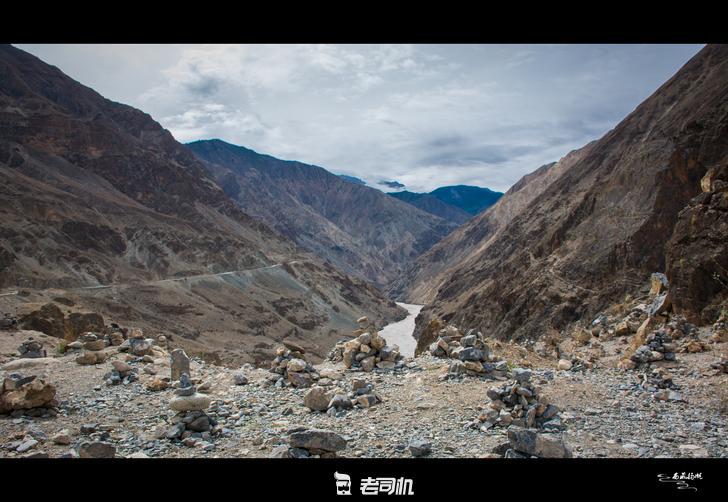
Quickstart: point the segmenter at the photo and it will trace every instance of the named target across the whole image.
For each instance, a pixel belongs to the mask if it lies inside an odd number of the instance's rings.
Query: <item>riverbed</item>
[[[400,349],[400,353],[406,357],[413,357],[417,343],[413,336],[415,325],[415,319],[423,307],[423,305],[408,304],[397,302],[398,305],[404,308],[408,311],[407,317],[400,321],[385,326],[378,334],[384,337],[389,345],[398,345]]]

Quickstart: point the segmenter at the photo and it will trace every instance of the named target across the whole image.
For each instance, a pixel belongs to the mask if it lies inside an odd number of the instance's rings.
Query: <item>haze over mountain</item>
[[[204,140],[188,143],[187,147],[201,159],[223,189],[246,213],[262,221],[304,248],[329,261],[342,271],[361,277],[382,286],[397,277],[408,264],[455,228],[456,224],[415,208],[376,189],[346,181],[322,168],[293,161],[284,161],[218,140]]]
[[[31,55],[11,46],[0,46],[0,237],[0,288],[30,288],[24,295],[16,297],[19,315],[57,296],[76,309],[86,308],[151,329],[162,329],[184,345],[214,359],[253,361],[270,354],[274,341],[287,336],[296,338],[319,356],[364,313],[380,321],[398,318],[404,312],[367,283],[349,277],[322,262],[241,210],[210,177],[204,165],[146,113],[108,100]],[[447,225],[427,215],[415,218],[446,231]],[[55,288],[55,295],[42,289]]]
[[[724,288],[701,285],[711,275],[726,280],[726,241],[716,242],[716,231],[725,225],[725,183],[719,182],[728,160],[728,46],[710,45],[705,48],[604,137],[525,177],[488,210],[465,224],[422,256],[401,281],[392,286],[393,291],[409,301],[427,301],[417,323],[420,334],[429,320],[435,317],[503,338],[520,339],[542,335],[551,328],[562,329],[577,320],[589,319],[607,305],[640,292],[653,272],[668,272],[668,279],[675,282],[682,298],[672,303],[678,313],[704,321],[716,318],[716,306],[727,296]],[[691,263],[685,253],[694,239],[710,246],[697,263]],[[700,180],[709,171],[715,173],[709,194],[690,202],[701,190]],[[690,203],[693,222],[681,211]],[[420,339],[421,350],[429,341]]]

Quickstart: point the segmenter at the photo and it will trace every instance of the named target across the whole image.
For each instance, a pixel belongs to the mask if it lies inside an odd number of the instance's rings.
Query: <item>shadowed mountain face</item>
[[[479,213],[496,203],[503,194],[489,189],[475,186],[459,185],[454,186],[447,186],[438,188],[429,193],[430,195],[447,204],[458,208],[472,215]]]
[[[384,285],[398,275],[408,264],[455,228],[455,224],[411,206],[375,189],[348,182],[322,168],[297,162],[281,160],[217,140],[195,141],[186,146],[206,163],[207,168],[226,192],[247,214],[264,222],[283,235],[344,271],[369,280],[378,285]]]
[[[203,347],[206,336],[212,347],[227,335],[226,342],[244,346],[265,327],[265,337],[297,336],[312,344],[335,341],[337,330],[348,331],[358,316],[368,312],[374,320],[395,319],[404,313],[372,288],[325,265],[244,212],[224,192],[209,175],[203,163],[144,112],[108,100],[31,55],[10,46],[0,46],[0,251],[0,288],[75,288],[112,284],[122,287],[139,283],[139,289],[131,288],[122,308],[112,300],[95,302],[121,324],[132,319],[141,327],[155,316],[154,303],[160,304],[158,315],[169,311],[168,302],[183,298],[190,316],[196,315],[195,327],[181,325],[176,333],[182,338],[194,336]],[[220,285],[216,273],[250,269],[263,270],[266,294],[253,294],[261,282],[249,278]],[[168,284],[161,279],[193,275],[211,278],[196,282],[194,294],[168,295]],[[89,300],[85,293],[76,299],[80,308]],[[204,308],[195,304],[204,295]],[[251,326],[240,323],[242,314]],[[273,305],[283,298],[287,305]],[[226,292],[216,296],[214,290]]]
[[[518,183],[496,205],[467,223],[420,258],[405,279],[393,285],[392,290],[408,300],[426,299],[428,303],[418,319],[418,331],[433,317],[504,338],[519,339],[543,334],[551,327],[562,328],[579,319],[588,318],[607,305],[639,291],[652,272],[668,270],[668,278],[685,284],[682,294],[689,297],[698,293],[688,280],[689,270],[679,280],[676,268],[666,267],[666,243],[671,239],[678,243],[688,224],[683,216],[677,227],[678,213],[701,191],[700,181],[708,170],[728,162],[728,46],[707,46],[640,106],[600,140],[570,154],[554,165],[544,166]],[[676,302],[678,312],[690,313],[689,302]],[[715,234],[706,229],[700,232],[696,231],[707,241]],[[700,208],[694,203],[692,211],[700,217]],[[677,246],[673,255],[681,256]]]
[[[457,224],[461,224],[471,218],[471,214],[457,207],[447,204],[430,194],[426,193],[417,193],[406,191],[389,193],[389,195],[414,206],[422,210]]]

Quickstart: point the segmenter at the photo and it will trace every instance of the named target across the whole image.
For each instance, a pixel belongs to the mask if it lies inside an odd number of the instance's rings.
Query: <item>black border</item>
[[[530,5],[526,3],[485,3],[469,5],[422,3],[409,5],[365,3],[298,4],[250,2],[227,5],[221,3],[157,5],[151,2],[131,2],[89,5],[60,2],[44,6],[16,2],[3,8],[3,28],[0,32],[0,42],[11,43],[378,43],[713,43],[728,42],[725,18],[714,8],[689,5],[679,7],[663,3],[653,6],[635,2],[624,5],[611,2]]]

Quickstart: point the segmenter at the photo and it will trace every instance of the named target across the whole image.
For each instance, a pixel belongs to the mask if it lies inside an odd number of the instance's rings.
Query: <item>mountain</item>
[[[247,213],[343,271],[382,285],[399,275],[409,263],[456,227],[453,223],[420,210],[372,188],[348,182],[320,167],[293,161],[284,161],[218,140],[189,142],[188,147],[205,165],[228,195]]]
[[[392,290],[408,300],[425,299],[427,303],[417,320],[417,334],[422,332],[429,319],[437,318],[503,338],[520,339],[537,337],[551,328],[564,329],[577,320],[590,319],[606,306],[643,292],[651,273],[665,271],[675,286],[670,293],[675,311],[696,318],[704,315],[694,309],[713,304],[711,298],[698,298],[721,289],[718,285],[704,286],[697,280],[714,273],[716,284],[725,281],[725,238],[720,238],[720,212],[713,206],[725,206],[725,186],[717,175],[707,195],[700,195],[702,178],[728,162],[728,46],[707,46],[611,131],[598,140],[525,178],[488,211],[472,219],[421,257]],[[716,256],[720,261],[702,272],[693,264],[674,265],[692,258],[688,252],[702,242],[710,242],[710,248],[699,254],[701,264]],[[420,338],[420,350],[428,341]]]
[[[428,193],[418,193],[406,191],[394,192],[387,194],[429,213],[459,225],[471,218],[471,214],[459,208],[446,203]]]
[[[498,201],[503,194],[489,189],[475,186],[459,185],[454,186],[447,186],[438,188],[431,192],[430,195],[449,205],[462,209],[472,215],[478,214]]]
[[[266,359],[274,349],[274,342],[292,336],[321,357],[343,332],[351,331],[358,316],[365,314],[381,322],[401,317],[404,312],[365,282],[348,277],[309,254],[241,210],[209,175],[206,166],[148,115],[136,109],[106,99],[33,56],[9,45],[0,47],[0,255],[0,287],[11,290],[3,299],[2,309],[22,316],[45,303],[57,302],[64,311],[93,310],[111,319],[167,334],[203,356],[234,361]]]

